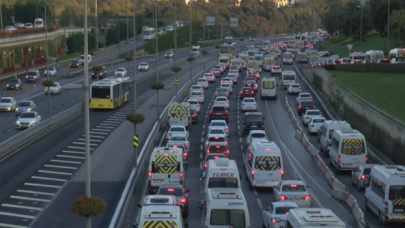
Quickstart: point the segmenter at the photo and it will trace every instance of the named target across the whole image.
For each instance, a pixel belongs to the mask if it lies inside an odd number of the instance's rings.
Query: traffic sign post
[[[349,51],[349,56],[350,54],[350,52],[353,46],[353,44],[347,44],[347,47]]]
[[[206,60],[204,56],[203,60],[204,68],[205,70],[205,66]]]
[[[138,135],[134,135],[133,138],[133,143],[134,147],[136,147],[137,148],[139,144],[139,140]]]
[[[177,95],[178,91],[177,84],[178,86],[178,79],[177,76],[174,80],[175,84],[175,95]]]
[[[229,19],[229,23],[230,27],[238,27],[239,25],[239,18],[232,17],[230,18]]]

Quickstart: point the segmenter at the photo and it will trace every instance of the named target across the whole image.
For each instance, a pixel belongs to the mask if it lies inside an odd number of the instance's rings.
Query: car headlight
[[[29,125],[33,125],[37,122],[33,121],[29,123],[31,124]]]
[[[28,78],[28,76],[25,77]]]
[[[28,108],[27,111],[31,111],[31,108]]]
[[[36,77],[37,76],[34,76],[34,80]]]
[[[16,125],[20,125],[20,122],[18,121],[16,121]]]
[[[20,86],[18,85],[17,83],[16,87]]]
[[[9,87],[9,84],[7,84],[7,87]]]
[[[18,111],[18,108],[14,109],[17,111]]]

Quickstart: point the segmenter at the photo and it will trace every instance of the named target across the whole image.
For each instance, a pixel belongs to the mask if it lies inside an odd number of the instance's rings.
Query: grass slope
[[[403,74],[394,74],[368,73],[358,73],[338,71],[331,71],[330,73],[336,76],[339,82],[344,86],[377,107],[404,122],[405,122],[405,108],[404,104],[405,90],[403,86],[405,83],[405,78]]]

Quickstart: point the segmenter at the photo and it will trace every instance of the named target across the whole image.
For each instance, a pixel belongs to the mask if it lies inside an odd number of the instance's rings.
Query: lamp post
[[[156,48],[155,52],[156,51],[155,67],[156,71],[156,81],[159,82],[160,82],[159,77],[158,56],[158,35],[155,35]],[[157,22],[157,14],[158,0],[155,0],[155,26],[156,26],[155,30],[157,31],[158,27]],[[159,90],[157,90],[157,111],[158,121],[160,117],[159,99]]]
[[[98,3],[98,0],[95,0],[95,26],[96,42],[96,54],[97,52],[99,47],[98,36],[98,8],[97,10],[98,6],[97,7]]]
[[[48,38],[47,29],[48,26],[47,21],[47,0],[45,0],[44,3],[44,15],[45,19],[44,23],[45,29],[45,49],[46,61],[46,65],[47,79],[49,82],[49,68],[48,59],[49,55],[48,50],[48,41],[47,36]],[[49,90],[47,94],[48,110],[48,117],[51,118],[50,103],[50,93]]]
[[[127,42],[125,43],[129,44],[129,14],[127,9],[126,14],[126,18],[127,32]],[[129,1],[125,2],[127,3],[126,5],[128,6]],[[128,56],[129,54],[129,49],[128,51]]]
[[[176,18],[177,14],[176,16],[177,10],[177,0],[175,0],[174,3],[174,22],[175,26],[174,31],[174,48],[175,46],[174,55],[174,60],[176,66],[177,60],[177,20]]]
[[[191,1],[189,1],[188,6],[190,7],[190,11],[191,19],[189,30],[189,42],[190,54],[192,50],[192,31],[193,15],[192,10]]]
[[[137,111],[137,90],[136,77],[137,73],[136,58],[136,16],[136,0],[133,0],[133,44],[133,61],[134,81],[134,113],[138,112]],[[134,168],[138,167],[137,166],[137,164],[138,152],[137,147],[134,147]],[[136,124],[134,124],[134,135],[136,135]]]
[[[360,36],[360,50],[362,50],[362,35],[363,27],[362,29],[363,23],[362,17],[363,13],[362,14],[363,9],[361,5],[357,5],[356,7],[360,9],[361,13],[361,21]]]
[[[389,52],[390,40],[390,0],[386,0],[388,1],[388,10],[387,14],[388,12],[387,25],[387,56]]]
[[[2,7],[2,3],[0,0],[0,27],[1,25],[0,29],[4,28],[3,27],[3,22]]]
[[[350,7],[345,7],[350,10],[350,42],[352,39],[352,8]]]

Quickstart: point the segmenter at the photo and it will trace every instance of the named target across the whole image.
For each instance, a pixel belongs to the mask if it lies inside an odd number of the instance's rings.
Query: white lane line
[[[119,125],[117,124],[111,124],[105,123],[101,123],[98,125],[105,126],[114,126],[115,127]]]
[[[70,176],[73,174],[71,173],[63,172],[59,172],[44,170],[38,170],[39,173],[45,173],[52,174],[61,175]]]
[[[1,223],[0,222],[0,227],[11,228],[28,228],[28,226],[20,226],[11,224]]]
[[[51,178],[37,176],[33,176],[30,178],[34,179],[38,179],[45,180],[53,181],[66,182],[67,180],[67,179]]]
[[[241,144],[242,142],[242,138],[240,136],[239,140]]]
[[[1,117],[3,118],[0,118],[0,121],[4,119],[5,119],[5,117]]]
[[[23,193],[27,193],[37,195],[44,195],[53,196],[56,194],[50,193],[35,191],[24,190],[18,189],[17,192]]]
[[[200,145],[200,150],[203,150],[203,145]]]
[[[239,119],[239,113],[237,116],[237,119]],[[239,120],[238,121],[239,123]]]
[[[258,195],[258,191],[257,193],[256,189],[254,189],[254,194],[257,195]]]
[[[241,144],[240,146],[241,150],[243,150],[243,146]]]
[[[120,117],[110,116],[109,119],[120,120],[124,119],[124,116]]]
[[[68,161],[53,159],[51,159],[51,162],[64,163],[74,164],[78,164],[79,165],[83,163],[81,162]]]
[[[37,198],[30,197],[26,197],[20,196],[11,195],[10,198],[14,199],[18,199],[30,201],[46,202],[50,202],[50,200]]]
[[[96,131],[107,132],[111,132],[111,130],[109,129],[105,129],[93,128],[92,131]]]
[[[84,154],[86,153],[84,152],[78,152],[74,151],[62,150],[62,153],[79,154],[85,155]]]
[[[65,155],[57,155],[57,157],[65,158],[76,159],[84,160],[86,158],[84,157],[75,156]]]
[[[106,137],[104,136],[99,136],[91,135],[90,133],[90,138],[98,138],[103,139]],[[82,136],[85,137],[85,135]]]
[[[241,136],[241,131],[238,131],[239,136]]]
[[[45,164],[44,167],[52,168],[67,169],[77,170],[77,169],[76,167],[64,166],[51,165]]]
[[[42,211],[43,209],[38,207],[34,207],[24,206],[9,204],[1,204],[1,206],[6,207],[15,208],[22,209],[31,210]]]
[[[5,131],[10,131],[14,129],[15,128],[10,128]]]
[[[202,135],[204,136],[204,131],[202,131]]]
[[[54,109],[57,109],[61,107],[62,106],[58,106]]]
[[[8,216],[12,217],[16,217],[28,219],[32,219],[32,220],[36,218],[35,216],[31,216],[19,214],[14,213],[2,212],[0,210],[0,215]]]
[[[202,159],[203,155],[201,151],[200,155],[200,159]]]
[[[38,103],[38,105],[43,104],[41,103],[45,103],[41,101],[41,102]]]
[[[201,140],[202,144],[204,142],[204,138],[202,136]]]
[[[239,119],[237,121],[239,126],[240,122]]]
[[[83,147],[70,146],[66,147],[72,149],[85,150],[85,148]],[[90,150],[94,150],[94,148],[90,148]]]
[[[102,121],[106,123],[120,124],[122,122],[114,121],[104,120],[106,121]]]
[[[126,115],[115,113],[117,114],[115,114],[112,116],[111,117],[117,116],[116,117],[122,118],[126,117]]]
[[[94,128],[101,128],[110,129],[114,129],[115,127],[108,126],[104,126],[100,124],[101,125],[99,125]]]
[[[263,207],[261,201],[258,197],[257,200],[260,210],[261,209],[262,211]]]
[[[203,126],[203,129],[205,129],[205,123]]]
[[[73,142],[73,144],[80,145],[85,145],[85,142]],[[91,143],[88,145],[93,146],[98,146],[98,144],[93,144]]]

